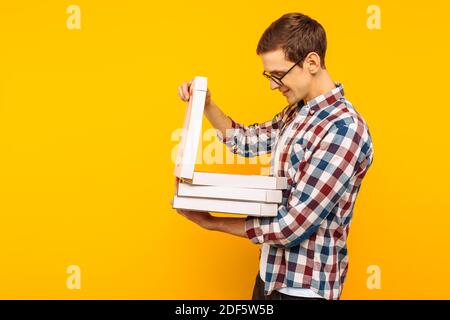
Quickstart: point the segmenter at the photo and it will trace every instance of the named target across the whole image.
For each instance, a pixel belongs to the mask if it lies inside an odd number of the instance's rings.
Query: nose
[[[274,90],[280,87],[278,84],[271,79],[270,82],[270,86],[271,90]]]

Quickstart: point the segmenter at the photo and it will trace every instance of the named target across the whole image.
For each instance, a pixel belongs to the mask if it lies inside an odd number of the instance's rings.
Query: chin
[[[287,101],[289,105],[293,105],[298,103],[299,100],[297,98],[293,97],[289,97],[288,99],[287,97]]]

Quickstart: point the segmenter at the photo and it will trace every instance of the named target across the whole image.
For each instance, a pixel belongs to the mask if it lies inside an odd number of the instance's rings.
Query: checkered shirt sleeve
[[[357,124],[351,123],[339,126],[334,125],[324,137],[317,148],[310,156],[307,161],[303,161],[295,175],[287,206],[279,205],[277,217],[248,217],[246,221],[246,233],[253,243],[268,243],[274,246],[289,247],[295,246],[312,235],[327,217],[345,191],[353,173],[361,150],[359,136],[357,132]]]

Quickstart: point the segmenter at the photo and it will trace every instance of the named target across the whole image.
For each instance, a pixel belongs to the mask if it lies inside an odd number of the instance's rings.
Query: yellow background
[[[197,75],[208,76],[213,98],[226,114],[245,124],[269,120],[286,103],[278,91],[269,91],[269,83],[261,76],[262,64],[255,52],[257,41],[267,26],[284,13],[296,11],[308,14],[323,24],[328,36],[327,67],[334,80],[342,82],[348,98],[368,122],[374,140],[375,160],[363,184],[356,206],[349,239],[349,272],[342,299],[450,298],[448,227],[449,223],[448,118],[450,114],[448,98],[449,49],[447,40],[449,3],[444,1],[87,1],[1,1],[0,10],[0,298],[79,299],[109,298],[142,299],[250,299],[258,265],[258,247],[246,239],[204,230],[188,221],[171,209],[170,201],[173,194],[173,165],[170,155],[177,142],[171,140],[172,131],[182,126],[185,105],[177,98],[177,85]],[[203,165],[198,170],[259,174],[259,165]],[[81,269],[81,290],[70,290],[66,288],[67,265],[79,265]],[[381,7],[381,30],[368,30],[366,8],[372,3]],[[71,3],[81,7],[81,30],[68,30],[66,9]],[[369,290],[366,285],[370,264],[381,267],[381,290]],[[205,130],[211,126],[205,121]]]

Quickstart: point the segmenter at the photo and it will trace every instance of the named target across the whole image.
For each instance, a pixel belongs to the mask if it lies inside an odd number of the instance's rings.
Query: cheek
[[[307,83],[303,78],[296,83],[295,84],[292,89],[295,92],[300,95],[304,94],[308,89],[308,85]]]
[[[310,80],[308,77],[308,74],[306,74],[300,70],[297,70],[295,77],[294,76],[291,82],[290,80],[289,87],[290,89],[298,94],[302,94],[308,91],[309,84]]]
[[[303,77],[299,76],[296,76],[291,78],[287,80],[289,81],[285,81],[285,85],[291,90],[295,91],[303,87],[305,85],[303,84],[304,80]]]
[[[291,85],[288,87],[290,92],[296,95],[297,95],[301,94],[304,90],[304,89],[302,85],[303,84],[297,83],[293,85]]]

